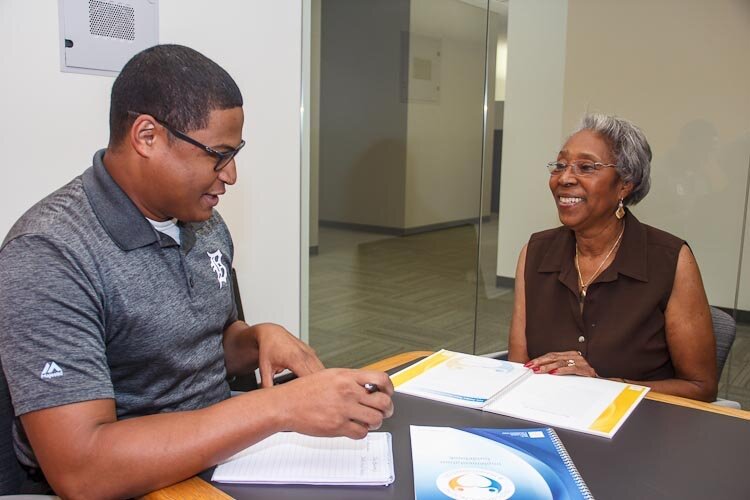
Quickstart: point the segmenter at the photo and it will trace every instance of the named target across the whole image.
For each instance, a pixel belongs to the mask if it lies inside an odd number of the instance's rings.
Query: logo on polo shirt
[[[218,250],[212,253],[206,252],[210,259],[212,269],[217,275],[218,281],[221,289],[227,282],[227,271],[226,267],[222,264],[222,253]]]
[[[63,376],[63,370],[53,361],[46,363],[41,373],[41,379],[49,379]]]

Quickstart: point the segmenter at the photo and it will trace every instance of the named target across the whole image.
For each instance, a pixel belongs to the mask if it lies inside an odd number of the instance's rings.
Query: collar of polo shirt
[[[111,239],[124,251],[128,251],[150,245],[157,242],[162,246],[169,246],[175,244],[170,238],[168,242],[161,238],[145,217],[109,174],[104,165],[103,160],[106,149],[95,153],[92,167],[83,173],[83,187],[88,199],[97,218]],[[182,249],[187,253],[195,245],[195,236],[192,224],[184,224],[180,221]]]

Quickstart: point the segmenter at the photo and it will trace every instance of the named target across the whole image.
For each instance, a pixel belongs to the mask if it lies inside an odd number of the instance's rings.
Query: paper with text
[[[308,436],[291,432],[280,432],[234,455],[215,469],[212,480],[219,482],[268,484],[372,485],[389,485],[395,480],[392,449],[391,434],[383,432],[370,433],[363,440],[355,440],[344,437],[329,438]]]

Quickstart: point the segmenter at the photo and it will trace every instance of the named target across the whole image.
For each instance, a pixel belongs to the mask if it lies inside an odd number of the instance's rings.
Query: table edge
[[[204,498],[210,500],[222,500],[232,498],[197,476],[161,489],[140,498],[147,500],[176,500],[184,498]],[[750,420],[750,411],[721,407],[709,403],[661,393],[649,391],[645,399],[724,415],[742,419]],[[415,360],[431,355],[435,351],[411,351],[391,356],[382,360],[367,365],[362,369],[382,371],[387,371]]]

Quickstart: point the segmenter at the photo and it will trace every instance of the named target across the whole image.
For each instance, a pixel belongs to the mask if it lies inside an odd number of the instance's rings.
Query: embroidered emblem
[[[227,282],[227,270],[222,261],[222,255],[219,249],[212,253],[206,252],[210,259],[212,269],[217,275],[218,281],[221,289]]]
[[[59,377],[63,376],[63,370],[53,361],[46,363],[41,373],[41,379],[50,379],[55,377]]]

